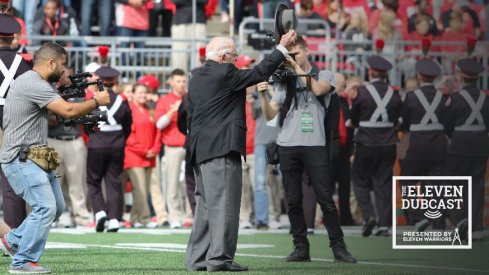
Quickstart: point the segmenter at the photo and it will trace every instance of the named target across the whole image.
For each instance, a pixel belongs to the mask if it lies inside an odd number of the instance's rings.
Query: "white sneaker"
[[[229,17],[228,13],[224,12],[222,12],[221,15],[221,23],[225,23],[229,22]]]
[[[113,219],[109,220],[107,232],[116,232],[118,231],[120,227],[119,222],[117,219]]]
[[[243,221],[245,222],[241,222],[239,228],[242,229],[250,229],[252,228],[252,224],[248,221]]]
[[[269,228],[272,229],[280,229],[281,225],[280,223],[274,220],[271,220],[268,225],[269,225]]]
[[[144,225],[143,224],[139,222],[135,222],[132,227],[135,228],[144,228]]]
[[[170,228],[173,229],[181,228],[182,226],[180,222],[178,221],[176,222],[170,222]]]
[[[96,230],[96,232],[103,232],[105,228],[105,223],[107,219],[107,216],[105,211],[100,211],[95,214]]]
[[[145,227],[150,229],[154,229],[154,228],[158,227],[158,223],[154,222],[150,222],[146,224]]]

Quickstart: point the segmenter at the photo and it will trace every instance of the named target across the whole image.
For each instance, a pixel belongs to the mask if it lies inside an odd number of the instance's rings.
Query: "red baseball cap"
[[[156,90],[159,88],[160,84],[159,80],[153,75],[148,74],[141,77],[138,81],[138,83],[149,87],[152,90]]]
[[[236,67],[240,69],[244,67],[246,67],[255,62],[255,59],[250,57],[251,56],[245,55],[240,55],[236,61],[235,64]]]

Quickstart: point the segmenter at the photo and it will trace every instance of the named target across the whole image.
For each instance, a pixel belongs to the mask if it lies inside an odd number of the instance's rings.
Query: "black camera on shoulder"
[[[71,81],[71,84],[62,86],[58,88],[58,92],[63,99],[67,101],[72,101],[76,102],[76,99],[81,99],[85,100],[86,92],[86,88],[92,85],[96,85],[100,91],[104,90],[103,82],[100,79],[96,81],[89,82],[85,79],[93,75],[90,73],[76,73],[69,77]],[[83,117],[75,119],[68,119],[58,116],[58,121],[67,127],[70,127],[78,125],[82,125],[87,133],[94,133],[97,129],[98,122],[102,121],[107,122],[107,111],[102,111],[95,110]]]

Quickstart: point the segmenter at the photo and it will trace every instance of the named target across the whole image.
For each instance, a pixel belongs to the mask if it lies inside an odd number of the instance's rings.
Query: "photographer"
[[[35,54],[33,70],[23,74],[12,84],[10,94],[6,97],[4,127],[4,141],[0,156],[0,162],[3,170],[10,184],[18,196],[22,198],[32,207],[32,211],[19,227],[13,230],[2,239],[3,245],[15,255],[9,273],[49,273],[49,270],[37,264],[43,252],[51,225],[63,212],[65,205],[55,171],[59,163],[59,158],[54,150],[47,146],[48,118],[48,110],[64,117],[73,118],[84,116],[100,105],[107,105],[109,101],[109,96],[107,92],[96,93],[94,98],[85,102],[77,103],[69,103],[62,99],[54,90],[50,83],[58,81],[63,73],[67,55],[66,51],[59,45],[52,43],[44,43]]]
[[[280,167],[283,177],[283,182],[288,205],[288,214],[291,224],[294,246],[294,251],[283,260],[287,262],[302,261],[310,261],[309,246],[302,202],[302,174],[305,170],[314,189],[317,201],[320,205],[322,210],[335,261],[355,263],[356,259],[347,251],[343,238],[343,233],[340,225],[338,213],[331,194],[331,178],[328,151],[326,147],[326,133],[324,121],[326,112],[325,106],[334,90],[334,74],[324,71],[320,71],[309,62],[306,42],[300,36],[293,45],[288,48],[289,54],[285,64],[301,77],[287,76],[284,80],[288,83],[279,83],[276,88],[277,90],[270,103],[262,90],[261,106],[267,120],[272,120],[280,110],[280,120],[281,129],[277,139]],[[311,73],[316,76],[302,76]],[[291,56],[295,55],[295,60]]]
[[[77,125],[67,127],[57,120],[56,114],[49,114],[48,135],[48,145],[54,147],[59,154],[62,162],[57,171],[60,176],[60,184],[66,184],[70,203],[70,212],[72,219],[68,227],[80,226],[84,226],[88,225],[90,216],[86,206],[86,148],[82,136],[82,129]],[[69,77],[73,75],[73,69],[66,67],[65,71],[57,85],[57,89],[63,85],[68,85],[72,84]],[[84,98],[73,98],[68,102],[75,102],[84,101]]]

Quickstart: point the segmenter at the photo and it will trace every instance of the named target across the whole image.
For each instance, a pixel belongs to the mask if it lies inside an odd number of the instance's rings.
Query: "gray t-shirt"
[[[10,88],[6,101],[4,109],[4,117],[3,121],[4,129],[4,135],[3,144],[0,153],[0,163],[9,163],[18,156],[21,145],[47,145],[48,121],[48,111],[45,106],[60,97],[49,83],[42,79],[40,75],[34,71],[28,71],[17,78]]]
[[[325,146],[326,140],[324,126],[325,109],[317,99],[315,95],[310,91],[297,91],[297,98],[298,102],[296,110],[294,98],[290,107],[278,136],[277,144],[281,146]],[[278,103],[283,108],[285,103],[286,93],[284,85],[277,85],[272,101]],[[319,71],[318,80],[325,80],[329,82],[331,86],[335,86],[334,75],[331,71]],[[328,105],[331,92],[324,96],[326,105]]]
[[[264,145],[271,141],[276,141],[278,134],[280,129],[277,122],[277,118],[271,121],[266,121],[261,108],[261,94],[259,93],[258,97],[255,101],[253,107],[255,112],[256,118],[255,141],[255,145]]]

